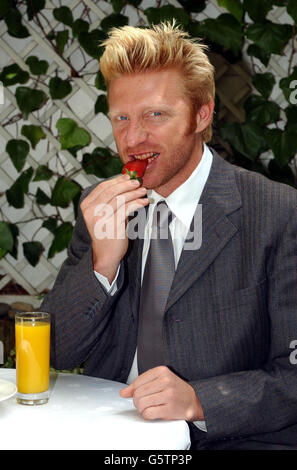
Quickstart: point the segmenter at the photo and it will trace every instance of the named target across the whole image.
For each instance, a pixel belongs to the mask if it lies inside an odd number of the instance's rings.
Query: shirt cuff
[[[101,274],[95,271],[94,272],[95,275],[98,280],[104,288],[106,291],[108,295],[112,296],[116,293],[117,289],[117,280],[120,268],[120,264],[119,266],[116,275],[112,283],[113,284],[110,284],[107,278]]]
[[[204,432],[207,432],[206,424],[205,421],[194,421],[193,424],[200,430]]]

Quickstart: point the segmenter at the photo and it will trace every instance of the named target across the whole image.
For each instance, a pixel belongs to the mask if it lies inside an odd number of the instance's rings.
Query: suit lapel
[[[167,304],[166,309],[167,311],[205,271],[218,255],[226,244],[234,235],[238,230],[227,216],[233,212],[241,206],[241,198],[236,184],[233,167],[226,162],[213,151],[213,161],[210,173],[199,202],[202,206],[202,232],[201,247],[195,250],[191,250],[183,249],[178,265]],[[195,229],[192,220],[191,232]],[[198,221],[200,217],[195,217]],[[196,216],[198,212],[197,207]]]

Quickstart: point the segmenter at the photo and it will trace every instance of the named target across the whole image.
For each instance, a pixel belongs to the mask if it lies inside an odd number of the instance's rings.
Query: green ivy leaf
[[[71,180],[67,179],[61,176],[57,181],[53,189],[51,199],[51,205],[66,208],[73,199],[80,191],[80,186],[75,182]]]
[[[28,20],[31,21],[35,15],[45,7],[45,0],[25,0],[27,5],[27,12]]]
[[[19,176],[15,182],[6,192],[7,201],[11,205],[16,208],[20,208],[24,207],[24,195],[28,193],[29,185],[31,179],[33,174],[33,168],[30,168],[26,170]]]
[[[292,17],[296,25],[297,23],[297,5],[296,0],[290,0],[288,1],[287,10],[288,14]]]
[[[41,60],[36,56],[30,56],[26,59],[25,63],[29,66],[30,70],[30,72],[34,75],[41,75],[46,74],[47,70],[48,70],[49,64],[46,60]]]
[[[18,240],[19,230],[17,226],[18,225],[12,224],[10,222],[9,227],[10,228],[13,238],[13,246],[12,250],[9,250],[9,253],[16,259],[17,259],[18,251]]]
[[[206,1],[204,0],[178,0],[178,1],[188,13],[199,13],[205,9],[206,5]]]
[[[36,168],[35,176],[33,180],[34,181],[38,181],[49,180],[52,176],[53,172],[45,165],[39,165],[37,169]]]
[[[19,173],[22,170],[25,164],[27,156],[29,153],[30,149],[29,144],[25,141],[21,139],[12,139],[7,142],[6,149],[6,151],[8,154],[13,164]]]
[[[13,249],[14,241],[12,233],[8,223],[1,221],[0,224],[0,248],[1,248],[6,251],[10,251]]]
[[[117,13],[113,13],[103,18],[100,25],[103,31],[106,33],[113,27],[121,27],[127,25],[128,25],[129,21],[128,17],[124,15]]]
[[[45,139],[46,135],[42,129],[41,126],[29,125],[23,125],[21,130],[21,134],[27,138],[30,142],[33,149],[35,149],[36,146],[41,139]]]
[[[122,9],[123,9],[127,2],[125,1],[127,0],[111,0],[112,8],[113,6],[114,13],[120,13]]]
[[[81,148],[87,146],[90,142],[90,136],[88,132],[78,126],[72,119],[66,118],[60,118],[57,122],[56,126],[58,130],[62,150],[63,149],[69,149],[78,146]]]
[[[243,7],[239,0],[217,0],[218,5],[227,9],[237,20],[240,24],[242,22],[244,11]]]
[[[42,223],[42,227],[46,228],[48,230],[53,233],[57,227],[57,219],[54,217],[52,217],[46,220]]]
[[[246,101],[244,105],[246,112],[248,121],[257,123],[259,126],[277,122],[280,117],[280,108],[278,104],[268,100],[263,97],[255,95],[250,95]]]
[[[97,114],[101,112],[106,115],[107,115],[108,111],[108,107],[107,98],[105,94],[100,94],[102,95],[99,95],[96,101],[94,109],[95,109],[95,114]]]
[[[268,52],[266,53],[282,54],[282,52],[292,35],[292,26],[285,24],[277,24],[270,22],[272,21],[265,20],[265,22],[252,24],[247,27],[246,34],[247,38],[256,43],[262,50]]]
[[[99,71],[96,75],[95,79],[95,83],[94,84],[97,89],[100,90],[106,91],[106,86],[105,81],[101,72]]]
[[[69,222],[65,222],[60,225],[54,232],[54,239],[49,249],[48,256],[48,258],[52,258],[55,254],[60,252],[67,248],[72,236],[73,227],[71,223]]]
[[[271,94],[273,87],[275,84],[275,78],[273,74],[268,72],[264,73],[260,74],[261,73],[255,74],[252,78],[252,83],[253,85],[259,92],[264,98],[268,99]]]
[[[152,7],[144,10],[144,14],[145,14],[150,24],[158,24],[165,21],[172,20],[174,17],[177,21],[177,22],[183,26],[185,26],[189,23],[190,19],[189,14],[185,10],[181,8],[177,8],[172,5],[165,5],[160,8],[156,8]]]
[[[261,61],[266,68],[268,64],[270,59],[270,53],[266,51],[263,51],[259,46],[254,44],[250,44],[248,47],[247,51],[247,55],[255,57]]]
[[[131,6],[137,7],[141,4],[142,0],[128,0],[127,3],[133,5]]]
[[[8,32],[11,36],[18,38],[25,38],[30,36],[28,29],[22,24],[22,16],[20,12],[18,10],[14,9],[10,9],[6,15],[5,15],[4,19],[7,26]]]
[[[54,77],[50,79],[49,85],[49,89],[51,97],[53,100],[58,99],[62,99],[66,97],[72,91],[72,87],[68,80],[62,80],[62,79],[58,77]]]
[[[16,63],[11,65],[4,67],[0,75],[0,80],[3,84],[5,86],[10,86],[20,83],[18,84],[23,84],[27,82],[29,80],[29,76],[28,72],[24,71],[23,71]]]
[[[232,146],[236,150],[249,159],[253,161],[257,158],[258,155],[264,151],[266,147],[266,143],[264,138],[262,129],[253,123],[248,123],[240,124],[236,122],[229,122],[222,125],[220,129],[220,133],[223,139],[229,142]]]
[[[209,39],[213,42],[218,44],[232,51],[237,56],[241,51],[244,37],[242,27],[238,22],[232,15],[228,14],[221,14],[218,18],[214,19],[207,19],[201,22],[198,26],[198,33],[204,36]]]
[[[75,20],[72,25],[72,29],[73,37],[78,37],[79,34],[83,32],[88,32],[90,24],[88,22],[83,20],[79,18],[80,19]]]
[[[244,0],[243,3],[243,7],[245,11],[247,11],[251,19],[255,22],[260,22],[265,19],[265,18],[272,7],[271,0]]]
[[[277,129],[267,129],[265,137],[268,144],[272,150],[276,161],[281,168],[285,167],[290,161],[296,153],[297,132],[294,128],[293,130],[287,129],[283,130]]]
[[[283,7],[281,6],[286,6],[286,5],[288,1],[289,0],[272,0],[272,4],[278,6]]]
[[[9,11],[9,10],[13,8],[13,4],[12,0],[1,0],[0,9],[0,18],[1,18],[6,15]]]
[[[294,105],[290,105],[285,109],[285,113],[287,118],[287,127],[295,125],[297,121],[297,107]]]
[[[65,6],[60,6],[62,7],[56,8],[53,11],[53,15],[55,19],[66,25],[71,27],[73,23],[73,16],[71,11],[69,7]]]
[[[83,32],[79,34],[78,39],[79,43],[86,53],[93,58],[99,60],[103,52],[103,48],[101,46],[100,48],[100,43],[106,39],[106,35],[103,31],[99,30],[94,30],[90,32]]]
[[[24,119],[27,119],[29,114],[43,106],[47,100],[47,96],[43,91],[39,90],[31,89],[27,87],[18,87],[16,91],[16,100],[19,108],[23,114]]]
[[[100,178],[108,178],[119,173],[120,175],[123,164],[118,156],[112,156],[110,152],[107,148],[101,147],[96,147],[91,154],[87,153],[84,154],[82,164],[83,168],[87,174],[93,174]]]
[[[38,188],[35,196],[36,198],[36,203],[40,205],[44,205],[49,204],[51,200],[44,191],[40,188]]]
[[[23,249],[24,255],[28,262],[34,267],[37,265],[44,249],[44,248],[41,242],[36,241],[33,241],[29,242],[24,242],[23,245]]]
[[[270,178],[276,181],[293,186],[294,186],[295,181],[295,177],[293,172],[289,165],[286,165],[282,167],[281,168],[275,159],[273,159],[268,162],[269,178]]]
[[[69,31],[67,30],[62,30],[64,31],[59,31],[56,36],[56,40],[58,51],[61,53],[59,54],[63,54],[63,53],[69,37]]]
[[[282,78],[279,82],[279,86],[283,92],[284,95],[287,100],[290,104],[297,104],[293,102],[294,95],[296,96],[296,86],[292,87],[294,84],[293,82],[297,81],[297,66],[295,66],[293,70],[293,71],[289,77]]]

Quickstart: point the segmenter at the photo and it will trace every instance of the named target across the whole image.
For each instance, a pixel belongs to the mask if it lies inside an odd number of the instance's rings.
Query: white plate
[[[14,396],[17,390],[17,388],[15,384],[6,380],[0,379],[0,402],[12,397],[13,396]]]

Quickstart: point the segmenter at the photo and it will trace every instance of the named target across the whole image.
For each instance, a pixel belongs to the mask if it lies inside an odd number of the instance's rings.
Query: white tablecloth
[[[131,399],[124,399],[120,397],[119,392],[125,385],[120,383],[102,379],[73,374],[51,374],[50,398],[47,404],[36,406],[31,406],[18,404],[15,396],[0,403],[0,449],[64,449],[149,450],[156,449],[161,450],[188,449],[190,445],[189,429],[186,421],[145,421],[137,412]],[[0,369],[0,379],[8,380],[15,383],[15,369]]]

